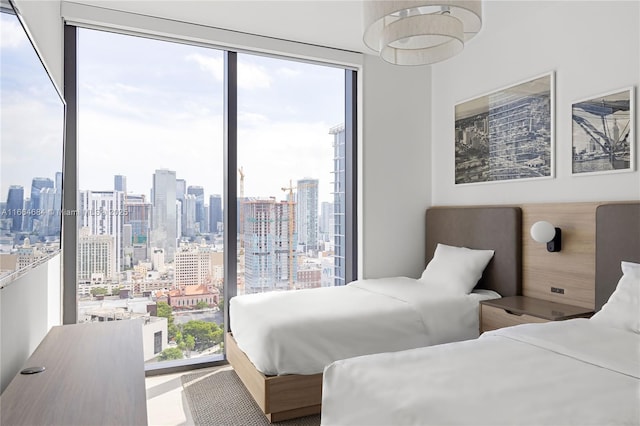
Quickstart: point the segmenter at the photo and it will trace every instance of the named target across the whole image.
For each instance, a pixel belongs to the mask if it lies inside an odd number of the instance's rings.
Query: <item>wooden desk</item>
[[[123,320],[97,323],[88,323],[53,327],[23,367],[42,366],[46,368],[44,372],[28,375],[17,374],[0,398],[0,425],[147,425],[146,397],[142,332],[142,322],[137,320]]]

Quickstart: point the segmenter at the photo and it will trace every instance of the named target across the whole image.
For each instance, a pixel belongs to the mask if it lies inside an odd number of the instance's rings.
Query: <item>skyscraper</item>
[[[218,227],[218,223],[223,222],[222,213],[222,203],[221,196],[217,194],[210,196],[209,201],[209,208],[210,220],[209,218],[210,232],[213,233],[217,233]]]
[[[116,191],[120,191],[126,194],[126,176],[120,175],[115,175],[114,178],[114,190]]]
[[[290,281],[296,277],[297,264],[295,248],[296,244],[296,235],[289,226],[293,224],[291,220],[290,209],[295,207],[295,203],[287,201],[277,202],[273,199],[257,200],[248,198],[241,204],[244,209],[245,272],[245,294],[258,293],[276,290],[284,290],[292,288],[295,283]]]
[[[153,209],[152,230],[151,234],[152,246],[162,248],[165,254],[165,261],[172,262],[175,254],[177,239],[176,206],[176,172],[165,169],[155,170],[153,177]]]
[[[7,212],[6,218],[11,220],[12,222],[10,229],[13,232],[20,232],[23,227],[23,218],[22,211],[24,204],[24,190],[23,186],[17,185],[11,185],[8,190],[6,206]]]
[[[183,231],[183,235],[191,239],[195,237],[196,233],[197,202],[196,196],[192,194],[185,195],[182,209],[183,213],[183,221],[186,225],[186,227]]]
[[[136,265],[139,261],[143,261],[148,258],[149,239],[151,212],[151,204],[147,203],[144,195],[136,195],[128,194],[125,199],[125,207],[127,214],[124,218],[123,223],[131,225],[132,241],[133,252],[132,259],[132,264]]]
[[[114,252],[112,257],[114,262],[115,273],[120,272],[122,263],[124,258],[123,233],[124,215],[125,208],[124,203],[124,193],[119,191],[80,191],[80,198],[79,203],[80,213],[79,218],[80,226],[88,228],[91,235],[96,236],[109,235],[113,240],[112,248]]]
[[[181,238],[186,231],[186,227],[184,210],[185,206],[184,199],[187,192],[187,187],[185,179],[176,179],[176,199],[180,204],[180,211],[176,213],[178,214],[177,237]]]
[[[54,188],[54,183],[50,178],[38,177],[32,178],[30,205],[28,208],[35,210],[40,209],[40,193],[43,188]],[[23,223],[23,229],[26,231],[33,231],[39,234],[40,222],[43,215],[37,214],[33,214],[31,215],[27,215],[23,221],[27,220],[26,229]]]
[[[56,212],[60,210],[61,195],[56,188],[43,188],[40,193],[39,211],[44,212],[40,217],[40,236],[59,236],[61,228],[61,216]]]
[[[297,228],[298,242],[299,246],[303,246],[305,251],[313,250],[317,250],[318,246],[318,189],[319,181],[316,179],[305,178],[297,181],[296,228]]]
[[[328,202],[321,202],[321,210],[319,224],[319,239],[324,242],[331,241],[333,234],[333,204]]]
[[[205,227],[205,222],[204,215],[205,217],[204,206],[204,190],[202,186],[188,186],[187,190],[187,194],[195,196],[195,221],[197,224],[195,228],[197,232],[202,233],[209,232]]]
[[[337,125],[330,129],[329,133],[334,135],[333,145],[334,153],[334,169],[333,173],[334,185],[333,195],[334,215],[334,285],[345,285],[346,266],[345,262],[346,244],[346,219],[345,215],[346,207],[345,189],[346,187],[345,166],[346,144],[346,134],[344,125]]]
[[[108,235],[92,235],[89,227],[83,227],[80,231],[78,237],[76,260],[77,264],[77,277],[80,282],[90,282],[93,274],[102,274],[104,279],[109,280],[113,278],[116,270],[114,255],[114,241],[112,237]]]

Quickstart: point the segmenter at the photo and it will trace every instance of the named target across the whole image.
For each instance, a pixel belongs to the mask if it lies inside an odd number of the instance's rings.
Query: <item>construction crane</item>
[[[293,289],[295,284],[294,269],[294,249],[295,251],[293,237],[295,226],[295,213],[294,208],[295,204],[293,191],[297,187],[292,186],[292,182],[290,179],[288,187],[282,187],[281,190],[285,192],[289,192],[287,197],[288,207],[288,243],[289,247],[288,260],[288,267],[289,289]]]
[[[240,237],[240,248],[241,254],[244,253],[244,178],[245,176],[242,165],[238,170],[240,177],[239,195],[241,200],[240,205],[239,223],[238,230]]]

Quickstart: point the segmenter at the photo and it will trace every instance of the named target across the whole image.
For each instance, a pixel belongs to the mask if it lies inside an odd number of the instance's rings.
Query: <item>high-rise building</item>
[[[197,244],[181,244],[177,250],[174,263],[174,268],[175,286],[180,286],[207,285],[212,283],[212,275],[211,248],[205,245]]]
[[[219,228],[218,229],[218,224],[223,222],[222,211],[222,203],[221,196],[217,194],[210,196],[209,201],[209,213],[210,217],[209,221],[210,231],[212,233],[217,233]]]
[[[204,204],[204,215],[203,219],[204,227],[203,229],[206,230],[201,232],[205,233],[209,233],[211,229],[209,222],[210,220],[209,204]]]
[[[13,232],[20,232],[23,228],[23,216],[22,212],[24,204],[24,190],[23,186],[17,185],[11,185],[8,190],[6,206],[6,217],[1,218],[11,219],[12,223],[10,229]]]
[[[177,238],[180,239],[185,233],[186,227],[184,211],[184,199],[187,192],[187,187],[185,179],[176,179],[176,199],[180,204],[180,208],[177,212]]]
[[[90,282],[93,274],[103,274],[106,280],[114,279],[116,268],[114,256],[115,251],[114,246],[114,238],[110,235],[92,235],[89,227],[83,227],[80,231],[78,237],[76,260],[77,262],[77,277],[80,282]]]
[[[151,251],[151,258],[153,270],[158,271],[164,271],[165,267],[165,254],[162,248],[153,247]]]
[[[27,208],[34,210],[38,210],[40,207],[40,193],[43,188],[54,188],[54,183],[50,178],[38,177],[32,178],[30,204]],[[22,219],[27,222],[26,227],[23,222],[23,230],[36,233],[40,236],[41,218],[42,214],[31,214]]]
[[[113,257],[115,264],[115,273],[121,272],[121,267],[124,257],[123,234],[124,217],[125,217],[124,193],[119,191],[80,191],[79,208],[79,226],[88,228],[92,236],[110,235],[113,239]]]
[[[198,224],[194,226],[198,233],[204,233],[209,231],[205,227],[205,221],[204,198],[204,190],[202,186],[188,186],[187,190],[187,194],[195,196],[195,222]]]
[[[346,152],[346,134],[344,125],[337,125],[330,129],[329,133],[333,135],[334,164],[333,177],[334,187],[333,191],[334,221],[334,231],[333,235],[334,243],[334,285],[345,285],[346,267],[345,261],[346,249],[346,196],[345,192],[346,184],[345,170]]]
[[[155,170],[153,177],[153,210],[151,240],[151,246],[158,247],[164,249],[166,262],[172,262],[174,258],[176,248],[177,240],[176,205],[176,172],[165,169]]]
[[[313,250],[314,251],[318,249],[318,191],[319,181],[316,179],[305,178],[297,181],[296,225],[298,238],[298,245],[303,247],[305,251]]]
[[[245,293],[258,293],[276,290],[285,290],[291,288],[296,284],[291,282],[296,276],[297,265],[295,248],[297,244],[293,216],[290,209],[295,209],[295,203],[288,201],[277,202],[273,199],[261,200],[246,198],[242,204],[244,211],[245,272]]]
[[[127,223],[123,224],[123,235],[122,239],[123,251],[123,262],[122,264],[123,270],[130,269],[133,265],[133,257],[134,253],[133,242],[133,238],[132,225]]]
[[[125,196],[125,208],[128,214],[125,215],[123,223],[131,225],[132,241],[132,246],[134,249],[131,261],[134,265],[141,261],[148,259],[149,237],[151,213],[152,208],[150,203],[147,203],[144,195],[134,195],[130,194]]]
[[[324,242],[332,242],[333,234],[333,209],[334,207],[332,203],[328,202],[321,202],[321,210],[319,224],[319,239]]]
[[[61,229],[61,216],[56,212],[59,212],[61,208],[61,194],[58,189],[50,188],[43,188],[40,193],[39,207],[39,211],[44,213],[40,215],[40,230],[39,235],[46,237],[57,236],[59,237]]]
[[[114,190],[122,192],[126,194],[127,193],[126,184],[126,176],[120,175],[115,175],[114,178]]]
[[[62,193],[63,180],[63,176],[62,172],[56,172],[55,175],[55,189],[61,193]]]
[[[187,194],[184,198],[183,207],[182,209],[183,213],[183,221],[185,224],[185,229],[183,229],[183,236],[192,239],[195,237],[196,233],[197,202],[196,196],[191,194]]]

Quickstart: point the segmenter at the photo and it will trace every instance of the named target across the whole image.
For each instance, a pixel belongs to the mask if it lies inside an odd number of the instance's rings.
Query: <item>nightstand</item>
[[[480,333],[504,327],[528,323],[542,323],[552,321],[557,321],[582,317],[590,317],[593,313],[592,309],[559,303],[523,296],[514,296],[482,301],[480,303]]]

